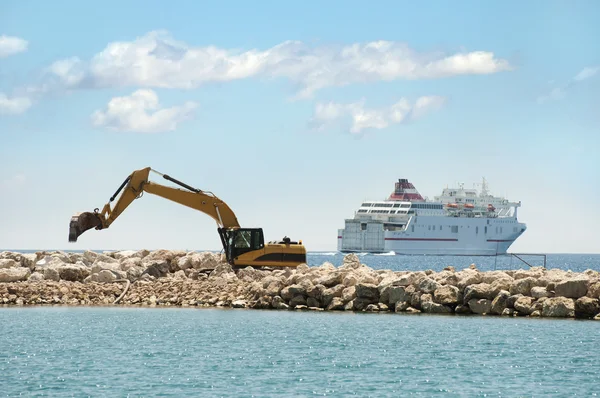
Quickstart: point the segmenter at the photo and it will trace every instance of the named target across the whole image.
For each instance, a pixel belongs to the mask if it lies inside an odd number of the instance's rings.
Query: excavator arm
[[[99,230],[107,228],[113,223],[134,200],[142,196],[145,191],[202,212],[213,218],[221,229],[235,229],[240,227],[237,217],[227,204],[210,192],[199,190],[148,167],[133,172],[129,175],[106,204],[101,211],[88,212],[78,213],[71,218],[69,233],[69,242],[76,242],[78,237],[86,231],[92,228]],[[186,189],[170,187],[149,181],[149,175],[151,171]],[[123,193],[111,209],[111,204],[122,190]]]
[[[97,208],[92,212],[84,212],[75,214],[71,219],[69,227],[69,242],[76,242],[79,236],[88,230],[94,228],[98,230],[108,228],[134,200],[140,198],[145,192],[156,195],[202,212],[213,218],[218,225],[218,230],[226,257],[228,262],[234,266],[279,267],[293,267],[306,262],[306,249],[301,241],[295,242],[285,236],[282,241],[265,243],[262,228],[241,228],[236,216],[227,204],[210,192],[197,189],[190,186],[167,175],[147,167],[133,172],[126,178],[100,212]],[[155,173],[183,188],[175,188],[149,181],[149,172]],[[122,193],[112,208],[110,204]]]

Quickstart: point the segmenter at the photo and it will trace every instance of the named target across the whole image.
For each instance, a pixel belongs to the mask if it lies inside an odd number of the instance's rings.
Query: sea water
[[[192,308],[71,307],[0,307],[0,391],[2,396],[155,396],[240,397],[351,396],[369,397],[430,396],[596,396],[600,391],[600,358],[597,353],[600,336],[600,322],[565,319],[417,314],[283,311],[271,310]]]

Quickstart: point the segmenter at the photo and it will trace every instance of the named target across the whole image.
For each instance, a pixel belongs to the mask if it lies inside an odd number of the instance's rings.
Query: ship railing
[[[517,259],[531,268],[535,266],[529,263],[529,262],[522,258],[522,256],[533,256],[542,257],[543,261],[543,268],[546,268],[547,260],[547,255],[542,253],[518,253],[509,252],[505,253],[498,253],[494,256],[496,257],[494,266],[494,270],[496,269],[497,261],[497,256],[510,256],[511,262],[511,269],[512,265],[513,258]]]

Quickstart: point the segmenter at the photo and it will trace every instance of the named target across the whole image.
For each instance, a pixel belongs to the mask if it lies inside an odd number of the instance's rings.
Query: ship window
[[[484,233],[487,234],[487,226],[485,226],[485,228]]]
[[[476,234],[478,234],[478,227],[476,227]]]
[[[366,230],[367,228],[367,224],[365,223],[361,223],[361,230]]]
[[[440,229],[439,227],[440,231],[442,230],[442,226],[440,224]]]
[[[454,233],[458,233],[458,226],[451,226],[451,232]]]
[[[369,203],[364,203],[360,206],[367,207],[369,207],[373,204]]]
[[[400,207],[400,204],[394,204],[393,207],[396,208]]]
[[[414,226],[413,224],[411,228],[412,232],[414,232]]]

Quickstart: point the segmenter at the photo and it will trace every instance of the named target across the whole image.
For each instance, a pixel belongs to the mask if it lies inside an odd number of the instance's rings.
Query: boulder
[[[598,299],[587,297],[581,297],[576,300],[574,308],[575,313],[575,317],[580,318],[592,318],[600,313],[600,304]]]
[[[542,317],[574,317],[575,309],[575,301],[571,298],[561,297],[554,297],[548,298],[544,301],[542,311]]]
[[[8,283],[13,282],[24,281],[28,279],[31,274],[31,270],[29,268],[21,267],[13,267],[11,268],[0,268],[0,283]]]
[[[564,297],[569,298],[574,298],[576,299],[584,296],[587,294],[589,279],[585,278],[577,278],[556,283],[555,288],[555,295]]]
[[[502,315],[504,311],[507,307],[507,303],[509,296],[510,298],[510,293],[505,290],[501,290],[496,296],[493,300],[492,302],[491,313],[494,314],[498,315]]]
[[[488,299],[479,299],[473,298],[468,302],[468,306],[473,313],[478,314],[489,314],[491,310],[492,306],[492,301]]]
[[[445,305],[452,305],[456,304],[460,301],[462,301],[461,294],[459,290],[456,286],[450,285],[443,285],[438,288],[434,291],[433,300],[437,303]]]

